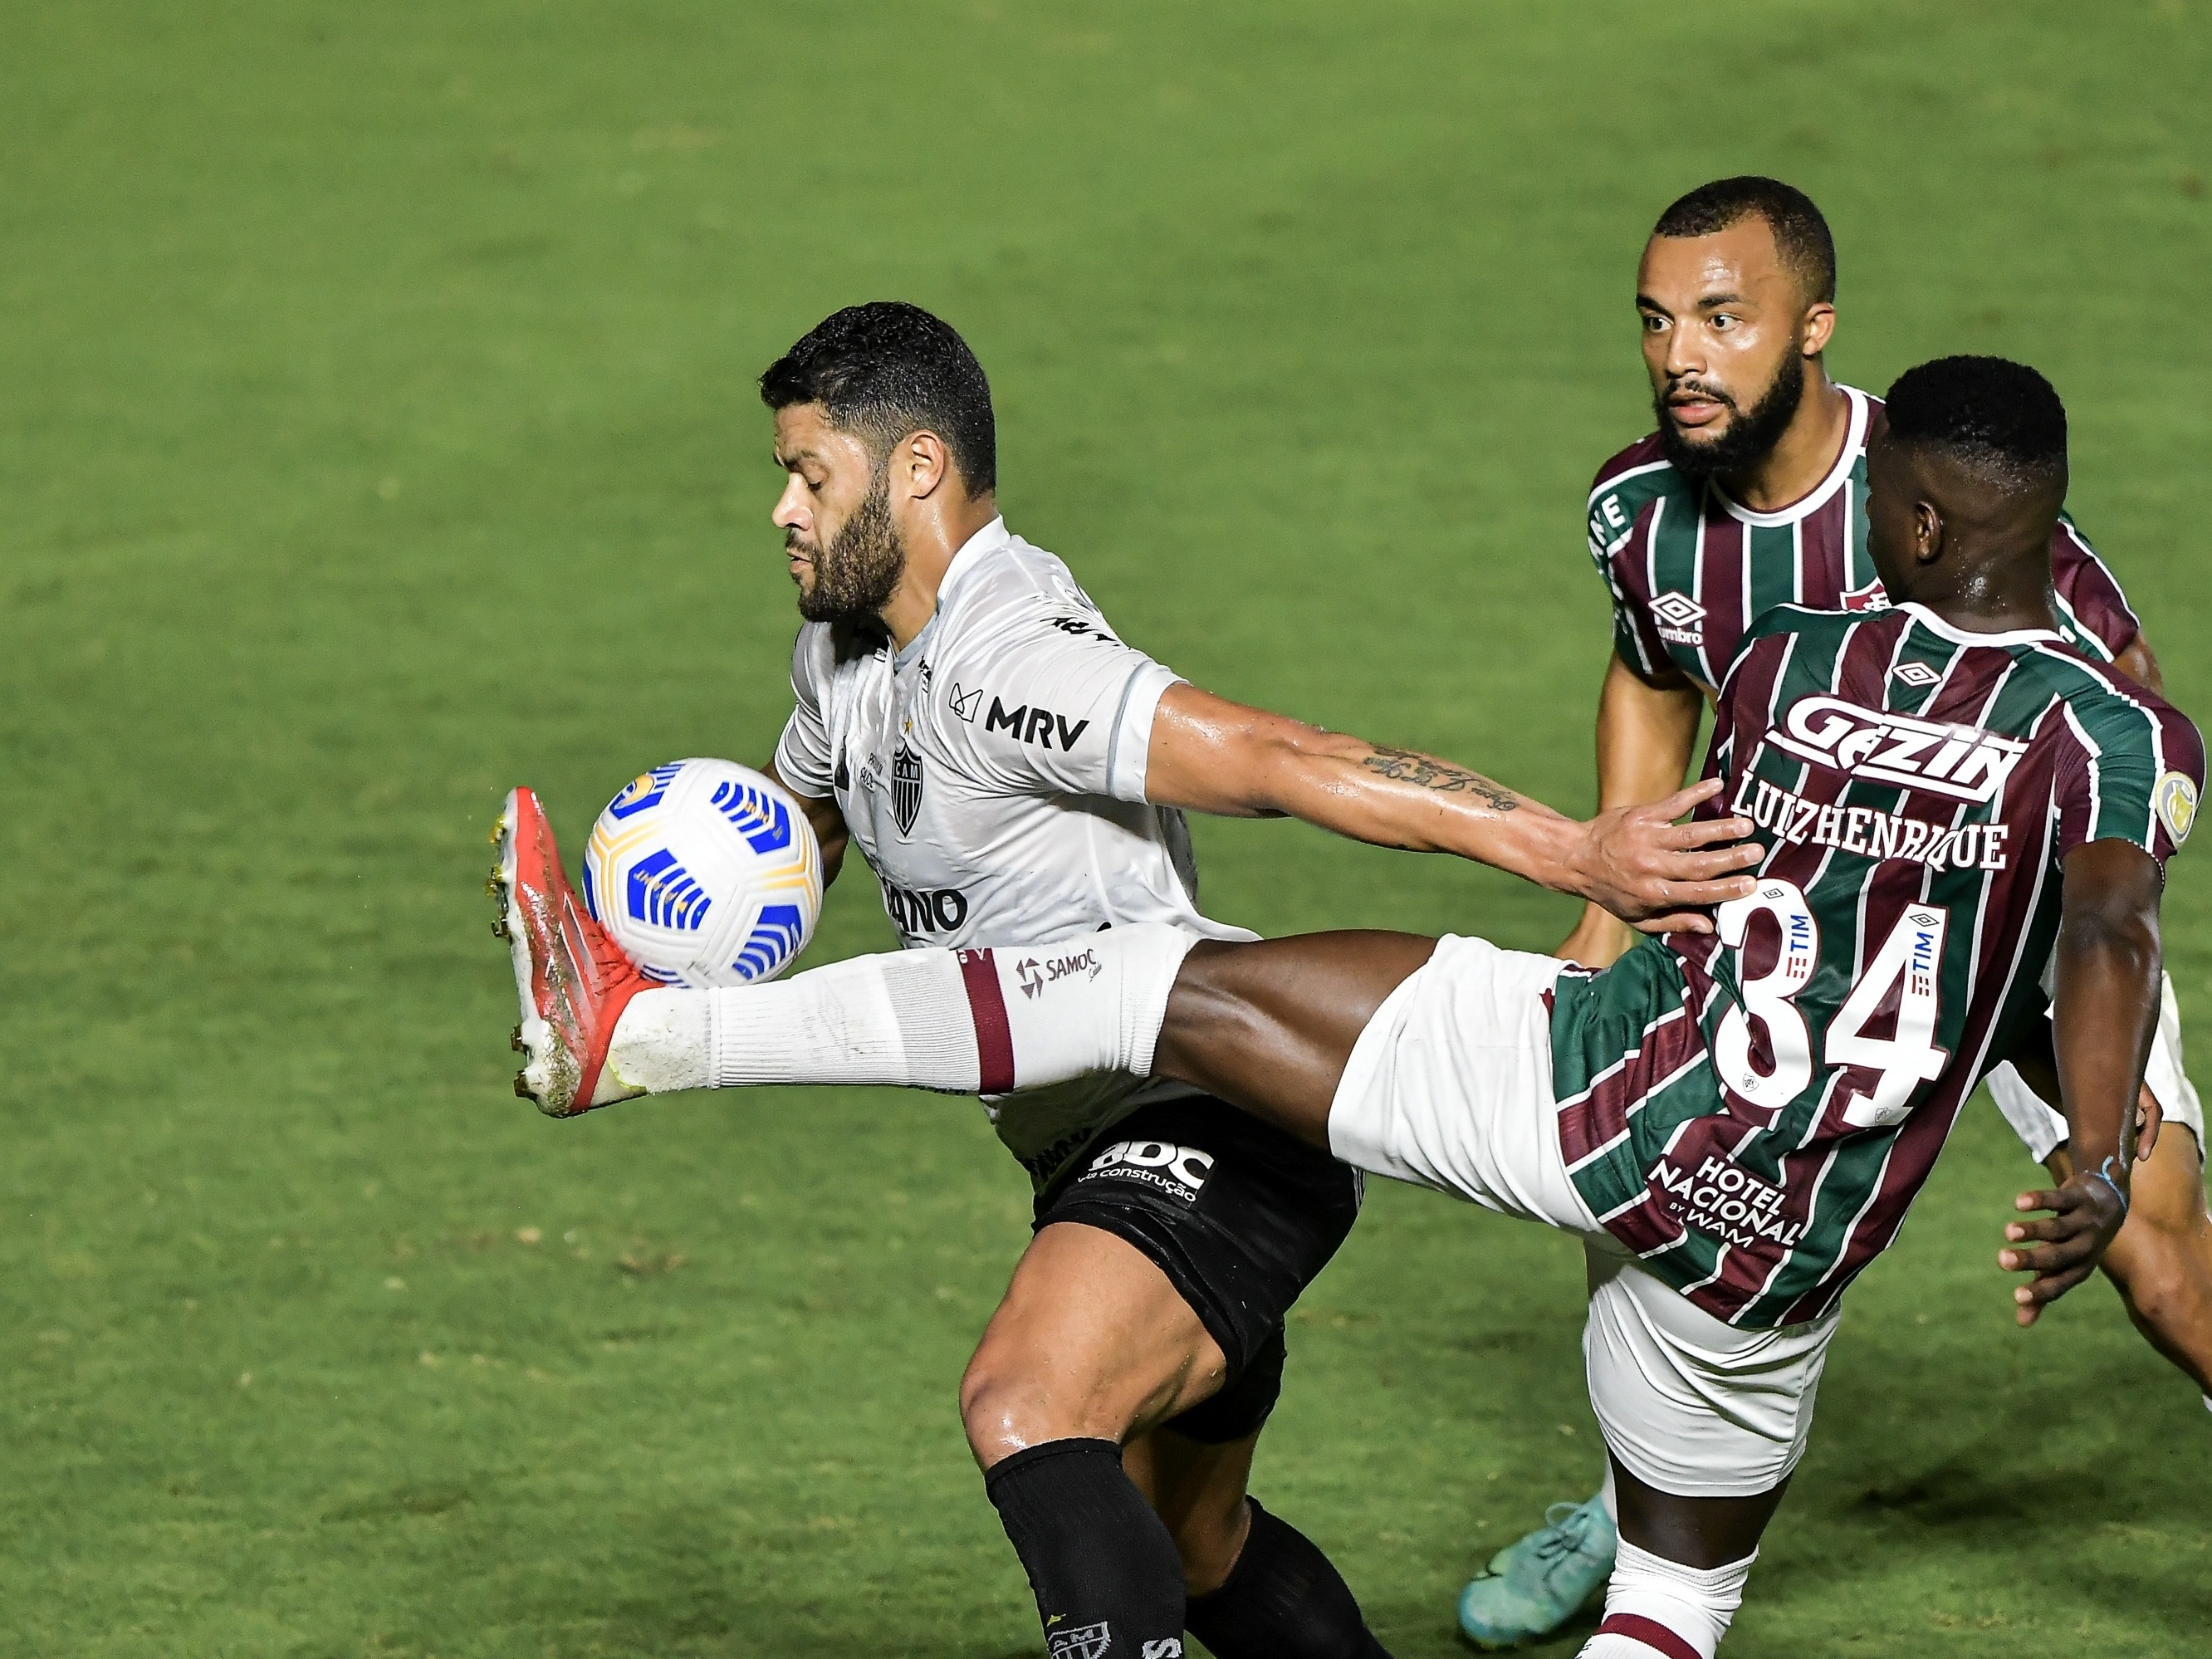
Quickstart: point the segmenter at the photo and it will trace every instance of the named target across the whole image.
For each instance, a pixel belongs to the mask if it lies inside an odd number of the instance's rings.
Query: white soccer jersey
[[[1165,921],[1215,939],[1252,939],[1250,933],[1207,921],[1195,908],[1196,875],[1182,813],[1147,804],[1144,793],[1152,724],[1159,698],[1177,676],[1118,639],[1060,559],[1008,533],[1000,518],[971,537],[948,566],[932,619],[904,650],[895,653],[880,633],[827,624],[804,626],[793,654],[796,706],[775,752],[776,772],[795,793],[817,799],[834,794],[856,845],[873,870],[904,946],[1050,945],[1116,925]],[[1119,1076],[1085,1079],[985,1100],[998,1133],[1042,1189],[1104,1127],[1142,1102],[1189,1091]],[[1042,975],[1058,963],[1042,951],[1017,974]]]

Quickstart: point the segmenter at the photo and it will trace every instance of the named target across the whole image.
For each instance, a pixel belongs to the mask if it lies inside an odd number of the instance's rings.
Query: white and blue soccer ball
[[[724,759],[691,758],[656,767],[624,787],[599,815],[585,853],[582,891],[587,909],[648,976],[664,984],[704,988],[767,981],[787,968],[811,939],[819,915],[823,893],[822,859],[817,838],[797,800],[763,775]]]

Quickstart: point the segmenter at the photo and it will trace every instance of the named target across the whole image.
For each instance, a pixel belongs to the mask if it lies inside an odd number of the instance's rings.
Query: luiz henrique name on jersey
[[[1909,604],[1860,614],[1780,606],[1753,625],[1720,692],[1707,772],[1727,786],[1701,812],[1750,817],[1765,854],[1753,895],[1723,907],[1716,934],[1646,940],[1601,975],[1564,975],[1555,986],[1553,1050],[1561,1142],[1572,1180],[1605,1228],[1705,1311],[1746,1328],[1786,1326],[1820,1316],[1894,1236],[1973,1086],[2045,1013],[2065,856],[2090,840],[2122,838],[2164,863],[2186,837],[2205,775],[2198,731],[2170,706],[2048,630],[1968,634]]]
[[[1180,677],[1120,640],[1060,559],[1015,536],[996,518],[961,547],[945,572],[933,617],[902,651],[874,629],[817,623],[802,627],[793,653],[794,707],[774,757],[778,775],[798,794],[834,798],[883,890],[886,910],[903,946],[997,947],[1018,942],[1071,947],[1034,951],[1016,969],[1024,988],[1083,968],[1077,940],[1105,927],[1164,921],[1211,939],[1251,939],[1252,933],[1209,921],[1198,911],[1196,870],[1182,814],[1144,799],[1152,720],[1161,696]],[[997,1133],[1042,1189],[1106,1127],[1141,1103],[1194,1092],[1182,1085],[1098,1077],[986,1099]]]

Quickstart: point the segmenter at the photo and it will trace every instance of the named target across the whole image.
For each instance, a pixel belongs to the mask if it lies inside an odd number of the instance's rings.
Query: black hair
[[[954,328],[918,307],[903,302],[878,301],[842,308],[812,328],[760,376],[762,401],[771,410],[819,403],[830,425],[863,438],[879,463],[900,439],[925,428],[944,438],[971,497],[995,489],[995,428],[988,381],[975,356]]]
[[[1824,216],[1808,197],[1794,187],[1769,177],[1745,175],[1709,182],[1678,198],[1661,216],[1653,231],[1655,236],[1692,237],[1716,234],[1755,215],[1769,225],[1781,257],[1800,279],[1809,300],[1832,303],[1836,292],[1837,268],[1833,239]]]
[[[1884,401],[1891,440],[1911,446],[1937,448],[2013,488],[2032,488],[2064,481],[2067,474],[2067,418],[2063,402],[2046,378],[2030,367],[1995,356],[1954,356],[1920,364],[1898,377]]]

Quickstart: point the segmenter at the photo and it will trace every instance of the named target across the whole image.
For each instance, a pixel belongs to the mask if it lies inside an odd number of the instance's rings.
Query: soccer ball
[[[787,968],[811,939],[819,915],[823,891],[822,859],[815,834],[798,802],[771,780],[747,768],[720,759],[691,758],[656,767],[623,788],[598,818],[585,853],[582,892],[587,909],[649,977],[664,984],[707,988],[769,980]]]

